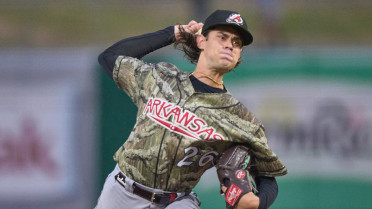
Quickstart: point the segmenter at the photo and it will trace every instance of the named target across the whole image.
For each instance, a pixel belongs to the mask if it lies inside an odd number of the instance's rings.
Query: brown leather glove
[[[248,148],[239,144],[238,146],[234,146],[226,150],[221,156],[216,166],[217,170],[217,173],[221,186],[226,186],[227,188],[225,195],[226,207],[229,209],[234,209],[237,204],[242,196],[252,191],[253,187],[249,173],[247,169],[250,161],[250,157]]]

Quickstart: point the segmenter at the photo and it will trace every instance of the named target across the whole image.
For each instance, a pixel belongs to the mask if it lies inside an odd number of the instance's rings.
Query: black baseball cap
[[[205,31],[212,29],[217,26],[230,26],[232,27],[240,33],[243,43],[243,45],[248,45],[252,43],[253,41],[253,37],[250,32],[249,32],[245,21],[241,16],[239,13],[233,11],[225,10],[217,10],[207,17],[204,23],[201,33],[204,34]]]

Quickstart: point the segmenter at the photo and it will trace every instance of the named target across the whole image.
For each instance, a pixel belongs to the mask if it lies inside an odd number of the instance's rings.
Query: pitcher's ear
[[[200,50],[204,50],[205,46],[205,43],[207,38],[203,35],[198,35],[196,39],[197,45]]]

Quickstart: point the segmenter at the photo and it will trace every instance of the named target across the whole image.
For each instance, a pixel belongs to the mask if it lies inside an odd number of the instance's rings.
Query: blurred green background
[[[94,0],[90,1],[82,0],[71,1],[67,0],[54,1],[40,0],[18,0],[8,1],[0,0],[0,50],[46,49],[87,48],[98,54],[110,45],[123,38],[154,31],[176,24],[184,24],[191,20],[203,21],[207,15],[217,9],[226,9],[239,11],[246,19],[248,26],[254,37],[254,43],[246,49],[240,69],[251,69],[226,78],[227,85],[233,85],[284,79],[312,78],[319,79],[333,79],[366,85],[370,85],[372,78],[371,50],[372,42],[372,1],[364,0],[349,1],[345,0],[238,0],[234,1],[210,0],[158,0],[154,1],[136,0]],[[371,176],[362,180],[349,176],[345,178],[337,178],[300,174],[278,178],[280,193],[272,208],[372,208],[369,192],[372,188]],[[117,88],[110,78],[106,75],[93,57],[92,61],[96,67],[98,92],[97,104],[98,120],[97,152],[94,160],[97,159],[96,184],[91,203],[94,206],[107,175],[115,165],[112,156],[129,134],[135,121],[136,108],[125,94]],[[168,47],[155,54],[144,57],[147,62],[170,61],[188,71],[192,71],[193,67],[178,52],[174,54],[172,47]],[[203,209],[224,208],[223,198],[218,195],[218,186],[205,187],[198,185],[197,189]],[[331,57],[344,49],[351,52],[352,58],[346,53],[345,59]],[[319,49],[333,49],[324,55],[330,57],[329,61],[319,53]],[[305,55],[295,59],[283,59],[283,53],[289,57],[300,54]]]
[[[247,16],[247,22],[255,38],[254,46],[264,46],[274,42],[279,45],[302,46],[321,45],[362,46],[372,44],[371,1],[356,0],[352,1],[344,0],[327,0],[323,1],[317,0],[310,1],[302,0],[238,0],[232,1],[212,0],[208,1],[204,0],[159,0],[155,1],[137,0],[111,0],[101,1],[97,0],[89,1],[85,0],[71,1],[64,0],[60,1],[34,0],[30,1],[22,0],[6,1],[0,0],[0,46],[5,47],[63,47],[104,46],[125,37],[152,31],[171,25],[187,23],[190,19],[203,20],[207,14],[217,9],[223,9],[238,10],[243,16]],[[269,37],[276,40],[268,41]]]

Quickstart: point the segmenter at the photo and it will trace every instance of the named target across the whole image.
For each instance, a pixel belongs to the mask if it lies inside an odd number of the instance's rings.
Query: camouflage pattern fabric
[[[253,114],[229,93],[199,93],[195,92],[187,73],[181,71],[171,63],[163,63],[149,64],[135,58],[120,56],[116,61],[113,77],[117,85],[127,93],[138,108],[136,124],[126,142],[115,152],[114,159],[125,174],[139,183],[154,188],[175,192],[191,191],[205,171],[214,166],[218,158],[224,150],[236,144],[242,144],[250,148],[252,152],[252,160],[254,167],[254,175],[275,177],[287,174],[287,170],[280,160],[267,145],[267,141],[262,124],[257,120]]]

